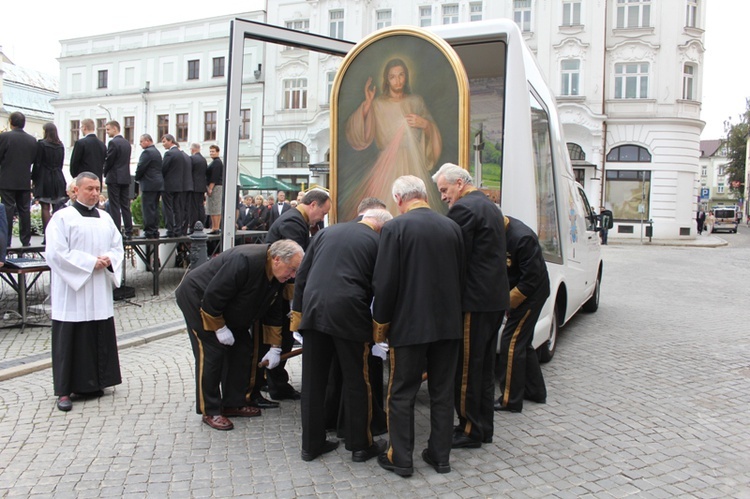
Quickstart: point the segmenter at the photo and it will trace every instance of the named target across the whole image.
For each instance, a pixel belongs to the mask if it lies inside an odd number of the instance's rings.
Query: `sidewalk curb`
[[[132,347],[145,345],[145,344],[185,332],[185,326],[184,325],[166,327],[157,331],[139,336],[123,340],[118,342],[118,351]],[[0,381],[2,381],[29,374],[45,369],[50,368],[52,363],[51,355],[46,359],[32,362],[0,370]]]

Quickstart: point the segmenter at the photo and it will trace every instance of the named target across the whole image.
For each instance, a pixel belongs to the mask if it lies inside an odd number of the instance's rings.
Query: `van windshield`
[[[718,219],[728,218],[729,219],[734,219],[735,217],[735,210],[731,209],[715,209],[714,212],[714,216]]]

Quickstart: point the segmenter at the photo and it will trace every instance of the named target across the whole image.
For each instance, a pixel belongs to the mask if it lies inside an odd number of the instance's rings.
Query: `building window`
[[[331,97],[336,73],[334,71],[330,71],[326,73],[326,91],[325,102],[330,104]]]
[[[246,140],[250,139],[250,135],[251,115],[251,109],[242,109],[240,116],[240,125],[239,140]]]
[[[722,176],[726,173],[725,172],[723,164],[722,166],[719,166],[717,170],[717,176]]]
[[[585,161],[586,157],[585,153],[580,145],[573,143],[567,143],[567,147],[569,155],[571,161]]]
[[[100,89],[108,88],[108,70],[99,70],[98,73],[98,79],[97,88]]]
[[[96,132],[97,136],[102,142],[106,142],[106,125],[107,119],[103,118],[96,118]]]
[[[531,0],[514,0],[514,20],[519,27],[524,32],[531,32]]]
[[[652,157],[646,148],[640,146],[628,144],[616,147],[610,150],[605,159],[609,162],[651,162]]]
[[[287,21],[285,24],[286,28],[304,32],[309,32],[309,19],[299,19],[301,20]]]
[[[392,10],[388,9],[389,10],[380,10],[376,11],[376,29],[379,29],[391,26],[392,24]]]
[[[723,183],[719,183],[717,186],[717,194],[723,194],[725,191],[725,186]]]
[[[693,28],[697,27],[698,0],[687,0],[686,5],[686,17],[685,26]]]
[[[644,99],[648,98],[648,83],[649,63],[620,63],[615,65],[615,99]]]
[[[606,175],[605,204],[612,207],[613,216],[615,220],[632,221],[650,218],[649,214],[650,208],[650,171],[624,170],[607,170]]]
[[[580,60],[576,59],[569,60],[565,60],[561,61],[561,95],[566,96],[576,96],[580,95],[580,89],[579,85],[580,79]]]
[[[343,30],[344,32],[344,10],[330,10],[329,13],[329,37],[339,39],[344,39]]]
[[[134,138],[135,118],[132,116],[126,116],[123,120],[123,136],[130,144],[134,144]]]
[[[307,149],[302,143],[296,142],[291,142],[283,145],[277,158],[277,168],[309,168],[309,155]]]
[[[188,113],[183,113],[181,114],[176,114],[176,140],[179,142],[186,142],[188,139]]]
[[[79,138],[80,134],[80,120],[70,120],[70,144],[72,147]]]
[[[442,5],[442,24],[453,24],[458,23],[459,9],[457,4]]]
[[[562,26],[579,26],[581,23],[581,0],[563,0],[563,19]]]
[[[157,140],[160,141],[163,136],[169,133],[169,115],[157,115],[157,136],[158,134]]]
[[[284,109],[306,109],[307,105],[307,78],[299,78],[297,79],[289,79],[284,81]]]
[[[650,27],[650,12],[651,0],[617,0],[617,28],[629,28]]]
[[[581,186],[585,187],[585,177],[586,177],[584,168],[574,168],[574,173],[576,182],[578,182]]]
[[[694,91],[694,67],[686,63],[683,68],[683,94],[682,98],[686,100],[694,100],[695,96]]]
[[[225,76],[225,57],[216,57],[212,60],[213,62],[212,77],[221,77]]]
[[[188,60],[188,71],[187,80],[195,80],[199,79],[199,60]]]
[[[482,2],[472,2],[469,4],[470,16],[470,22],[480,21],[483,19],[482,8]]]
[[[706,165],[702,165],[701,173],[701,177],[707,177],[707,167]]]
[[[419,6],[419,27],[428,27],[432,25],[432,6]]]
[[[216,141],[217,119],[217,112],[215,111],[204,112],[204,141]]]

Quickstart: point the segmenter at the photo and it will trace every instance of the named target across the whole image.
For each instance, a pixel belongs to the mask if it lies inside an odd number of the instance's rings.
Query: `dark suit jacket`
[[[131,144],[121,135],[117,135],[110,140],[107,149],[103,170],[106,184],[110,184],[129,185],[131,180],[130,171],[130,166]]]
[[[353,341],[370,342],[372,338],[372,317],[370,308],[373,296],[372,279],[378,248],[378,233],[364,223],[342,223],[323,229],[311,240],[295,279],[293,310],[301,313],[300,331],[310,329]]]
[[[488,312],[508,310],[510,305],[508,280],[505,261],[506,240],[503,213],[485,194],[477,189],[464,195],[454,203],[446,215],[461,227],[465,250],[466,279],[462,298],[464,312]]]
[[[521,294],[523,299],[533,297],[540,300],[549,296],[550,292],[550,285],[548,273],[542,250],[535,233],[522,222],[511,217],[507,217],[508,223],[506,228],[507,246],[506,264],[511,292],[518,300],[517,293]]]
[[[37,153],[37,140],[22,129],[14,129],[0,134],[0,189],[31,191],[31,165],[35,161]]]
[[[205,193],[207,188],[206,176],[207,166],[207,161],[199,152],[190,156],[192,166],[193,192]]]
[[[287,202],[284,203],[281,214],[279,212],[278,203],[277,201],[269,211],[270,223],[273,224],[280,216],[286,212],[291,209],[291,205]]]
[[[175,146],[165,152],[162,164],[162,171],[164,182],[164,192],[183,192],[183,170],[184,166],[182,152]]]
[[[137,168],[135,174],[135,179],[140,185],[141,192],[159,192],[163,190],[162,162],[162,158],[155,146],[151,145],[143,150],[138,162]]]
[[[183,185],[182,192],[193,192],[193,182],[192,163],[191,159],[189,155],[183,151],[181,151],[182,160],[183,164]]]
[[[284,239],[289,239],[297,242],[306,251],[310,239],[309,220],[306,215],[298,208],[287,211],[272,224],[265,238],[265,242],[269,244]]]
[[[97,137],[95,133],[91,133],[77,141],[74,145],[70,161],[70,172],[73,178],[82,172],[86,171],[91,172],[99,176],[100,180],[103,178],[103,170],[107,149],[105,144]]]
[[[461,295],[463,286],[464,246],[460,227],[450,219],[432,211],[425,202],[421,207],[415,207],[384,225],[381,232],[373,280],[374,296],[373,319],[376,323],[378,336],[387,336],[391,347],[425,344],[443,340],[459,339],[463,337]]]

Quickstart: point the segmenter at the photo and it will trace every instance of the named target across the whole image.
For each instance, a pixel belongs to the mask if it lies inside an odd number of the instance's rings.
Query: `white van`
[[[712,212],[714,216],[715,220],[711,230],[712,233],[724,230],[725,231],[737,233],[739,222],[738,215],[737,217],[738,209],[736,206],[725,206],[717,205],[712,208]]]
[[[580,185],[576,183],[558,116],[555,101],[534,58],[514,21],[504,19],[432,27],[428,29],[447,42],[457,54],[468,78],[470,94],[468,122],[475,140],[474,144],[477,151],[490,144],[496,154],[491,161],[477,152],[470,161],[477,185],[495,192],[504,213],[519,219],[535,230],[543,247],[551,283],[551,294],[538,321],[534,342],[542,360],[547,362],[554,355],[558,328],[566,323],[580,308],[592,312],[598,308],[602,268],[597,219]],[[242,65],[242,39],[249,38],[335,55],[344,55],[355,45],[325,37],[247,21],[234,20],[229,66]],[[239,137],[242,71],[231,70],[228,105],[229,119],[227,137]],[[227,179],[237,174],[229,168],[236,163],[237,145],[227,143]],[[231,234],[226,234],[227,242],[231,243]]]

